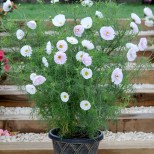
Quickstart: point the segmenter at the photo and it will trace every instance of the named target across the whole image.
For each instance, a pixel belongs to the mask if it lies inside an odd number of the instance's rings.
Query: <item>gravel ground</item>
[[[1,106],[0,109],[0,115],[19,115],[17,114],[27,115],[29,114],[30,115],[33,110],[32,108],[28,107],[5,107]],[[143,113],[154,113],[154,106],[146,107],[142,106],[140,107],[135,107],[125,108],[121,110],[121,113],[124,114],[128,114]]]
[[[153,140],[154,142],[154,133],[135,132],[121,133],[122,132],[114,133],[111,132],[107,131],[109,132],[104,132],[104,140],[109,141],[131,141],[129,140],[134,141],[149,141]],[[42,133],[38,134],[34,133],[19,133],[19,134],[12,136],[0,136],[0,142],[51,142],[51,141],[48,137],[48,133]]]

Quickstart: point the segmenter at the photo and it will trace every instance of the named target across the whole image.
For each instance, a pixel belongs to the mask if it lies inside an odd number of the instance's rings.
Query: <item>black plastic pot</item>
[[[57,134],[58,129],[54,129],[49,132],[49,138],[53,140],[53,142],[54,154],[97,154],[97,150],[98,150],[99,143],[103,138],[103,133],[100,131],[98,131],[98,136],[92,139],[87,138],[67,139],[60,138]]]

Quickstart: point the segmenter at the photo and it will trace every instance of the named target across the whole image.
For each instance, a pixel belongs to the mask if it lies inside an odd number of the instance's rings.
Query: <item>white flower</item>
[[[42,62],[45,67],[49,67],[47,66],[49,65],[47,59],[44,57],[42,57]]]
[[[91,41],[87,40],[83,40],[82,42],[82,46],[86,48],[87,50],[91,50],[94,49],[94,45]]]
[[[36,73],[32,73],[30,76],[30,78],[33,82],[33,79],[37,76]]]
[[[139,42],[138,47],[140,51],[144,51],[147,47],[147,39],[145,38],[141,38]]]
[[[149,17],[151,18],[147,17],[145,19],[145,25],[148,27],[153,27],[154,25],[154,17]]]
[[[79,51],[76,55],[76,60],[81,62],[82,60],[82,58],[85,53],[84,51]]]
[[[25,57],[30,57],[32,53],[32,48],[28,45],[24,45],[26,46],[23,46],[20,50],[21,55]]]
[[[88,17],[81,19],[81,25],[86,29],[90,29],[92,26],[92,18],[91,17]]]
[[[63,102],[67,102],[69,100],[69,96],[68,93],[64,92],[62,92],[60,96],[60,97]]]
[[[85,66],[90,66],[92,64],[92,60],[91,56],[87,53],[85,53],[82,58],[82,61]]]
[[[73,30],[75,36],[80,37],[81,37],[84,31],[84,27],[81,25],[76,25]]]
[[[50,55],[52,50],[53,50],[53,46],[52,46],[50,41],[48,41],[46,47],[46,52],[49,56]]]
[[[131,13],[131,17],[136,24],[141,24],[141,20],[137,14],[133,13]]]
[[[66,40],[71,44],[78,44],[78,40],[74,37],[67,37]]]
[[[134,34],[137,34],[139,31],[138,27],[133,21],[132,23],[131,21],[130,26],[132,30],[131,32]]]
[[[95,14],[98,18],[103,18],[103,16],[102,12],[98,11],[96,11]]]
[[[145,7],[143,11],[144,11],[144,15],[149,17],[153,17],[153,13],[151,9],[149,7]]]
[[[46,78],[41,75],[39,75],[35,76],[35,78],[33,80],[33,85],[37,86],[43,84],[46,80]]]
[[[132,43],[127,43],[126,46],[126,48],[131,49],[129,48],[133,48],[137,53],[139,50],[138,46]]]
[[[34,85],[26,85],[26,91],[30,94],[35,94],[37,91]]]
[[[7,1],[3,3],[3,11],[5,12],[9,12],[12,8],[12,4],[10,0],[7,0]]]
[[[66,18],[65,20],[65,15],[61,14],[59,14],[55,16],[52,20],[53,25],[57,27],[61,27],[65,24]]]
[[[16,36],[18,40],[21,40],[24,36],[25,34],[23,33],[25,32],[20,29],[18,29],[16,33]]]
[[[91,105],[89,101],[85,100],[84,100],[80,102],[80,107],[82,110],[86,110],[85,111],[90,109],[91,107]]]
[[[58,0],[51,0],[51,3],[54,4],[60,1]]]
[[[101,37],[105,40],[113,40],[115,36],[115,32],[114,29],[110,26],[106,27],[106,26],[102,27],[101,26],[100,33]]]
[[[33,30],[36,29],[36,25],[37,26],[35,21],[32,20],[32,21],[27,22],[27,26],[31,29]]]
[[[83,6],[90,7],[93,5],[93,1],[89,0],[83,0],[81,3]]]
[[[92,77],[92,70],[87,68],[83,68],[80,73],[85,79],[88,79]]]
[[[65,53],[60,51],[59,51],[55,53],[54,58],[55,63],[58,64],[62,65],[65,64],[66,60],[67,62],[67,57]]]
[[[128,61],[130,61],[131,62],[135,60],[137,56],[136,51],[132,48],[130,48],[127,53],[127,57]]]
[[[64,52],[68,49],[68,45],[66,41],[64,40],[59,40],[56,45],[57,49],[60,51]]]
[[[111,78],[112,82],[117,85],[121,83],[123,78],[123,74],[121,69],[117,68],[112,72]]]

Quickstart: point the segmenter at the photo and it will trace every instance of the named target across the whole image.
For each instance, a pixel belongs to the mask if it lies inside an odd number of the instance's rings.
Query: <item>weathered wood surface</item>
[[[0,95],[19,95],[28,94],[24,91],[19,89],[19,87],[14,85],[0,85]]]
[[[136,154],[153,154],[154,152],[154,141],[115,141],[110,141],[102,140],[99,145],[99,148],[97,154]],[[25,143],[27,142],[22,143],[20,142],[18,143],[0,143],[0,154],[54,154],[52,142],[31,142]]]
[[[122,132],[137,131],[150,132],[154,132],[154,114],[152,113],[145,113],[141,114],[128,114],[122,115],[118,117],[118,120],[113,123],[110,120],[109,125],[109,130],[113,132],[118,132],[118,131]],[[29,115],[0,115],[0,128],[6,129],[10,131],[30,132],[45,132],[47,129],[47,124],[46,122],[41,120],[37,120],[36,118],[33,118]]]
[[[0,98],[0,106],[11,107],[33,107],[35,103],[36,102],[30,101],[29,101],[26,95],[1,95]],[[129,107],[134,106],[154,106],[154,95],[152,92],[151,94],[145,93],[141,93],[137,94],[133,94],[135,95],[133,96],[135,99],[134,101],[130,102]]]
[[[0,88],[0,95],[22,95],[27,94],[27,92],[23,90],[20,90],[18,86],[12,85],[1,85]],[[154,93],[154,88],[152,87],[147,87],[149,86],[145,87],[142,88],[141,86],[140,88],[134,87],[134,92],[137,93]]]

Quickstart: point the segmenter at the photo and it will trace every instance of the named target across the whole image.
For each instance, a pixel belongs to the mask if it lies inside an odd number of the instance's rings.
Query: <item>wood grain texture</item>
[[[154,132],[154,113],[148,114],[144,113],[146,114],[124,114],[118,117],[118,120],[115,121],[114,124],[110,121],[109,122],[109,130],[113,132],[118,132],[118,131],[122,132],[137,131],[141,131],[149,133],[150,132]],[[10,131],[29,132],[46,132],[47,128],[47,124],[45,121],[39,120],[32,118],[28,115],[0,115],[0,126],[2,129],[6,129]]]
[[[154,141],[120,141],[122,142],[114,141],[110,141],[102,140],[99,145],[99,148],[97,154],[136,154],[153,154],[154,152]],[[0,154],[53,154],[53,149],[52,142],[47,142],[38,143],[32,142],[26,143],[0,143]]]

